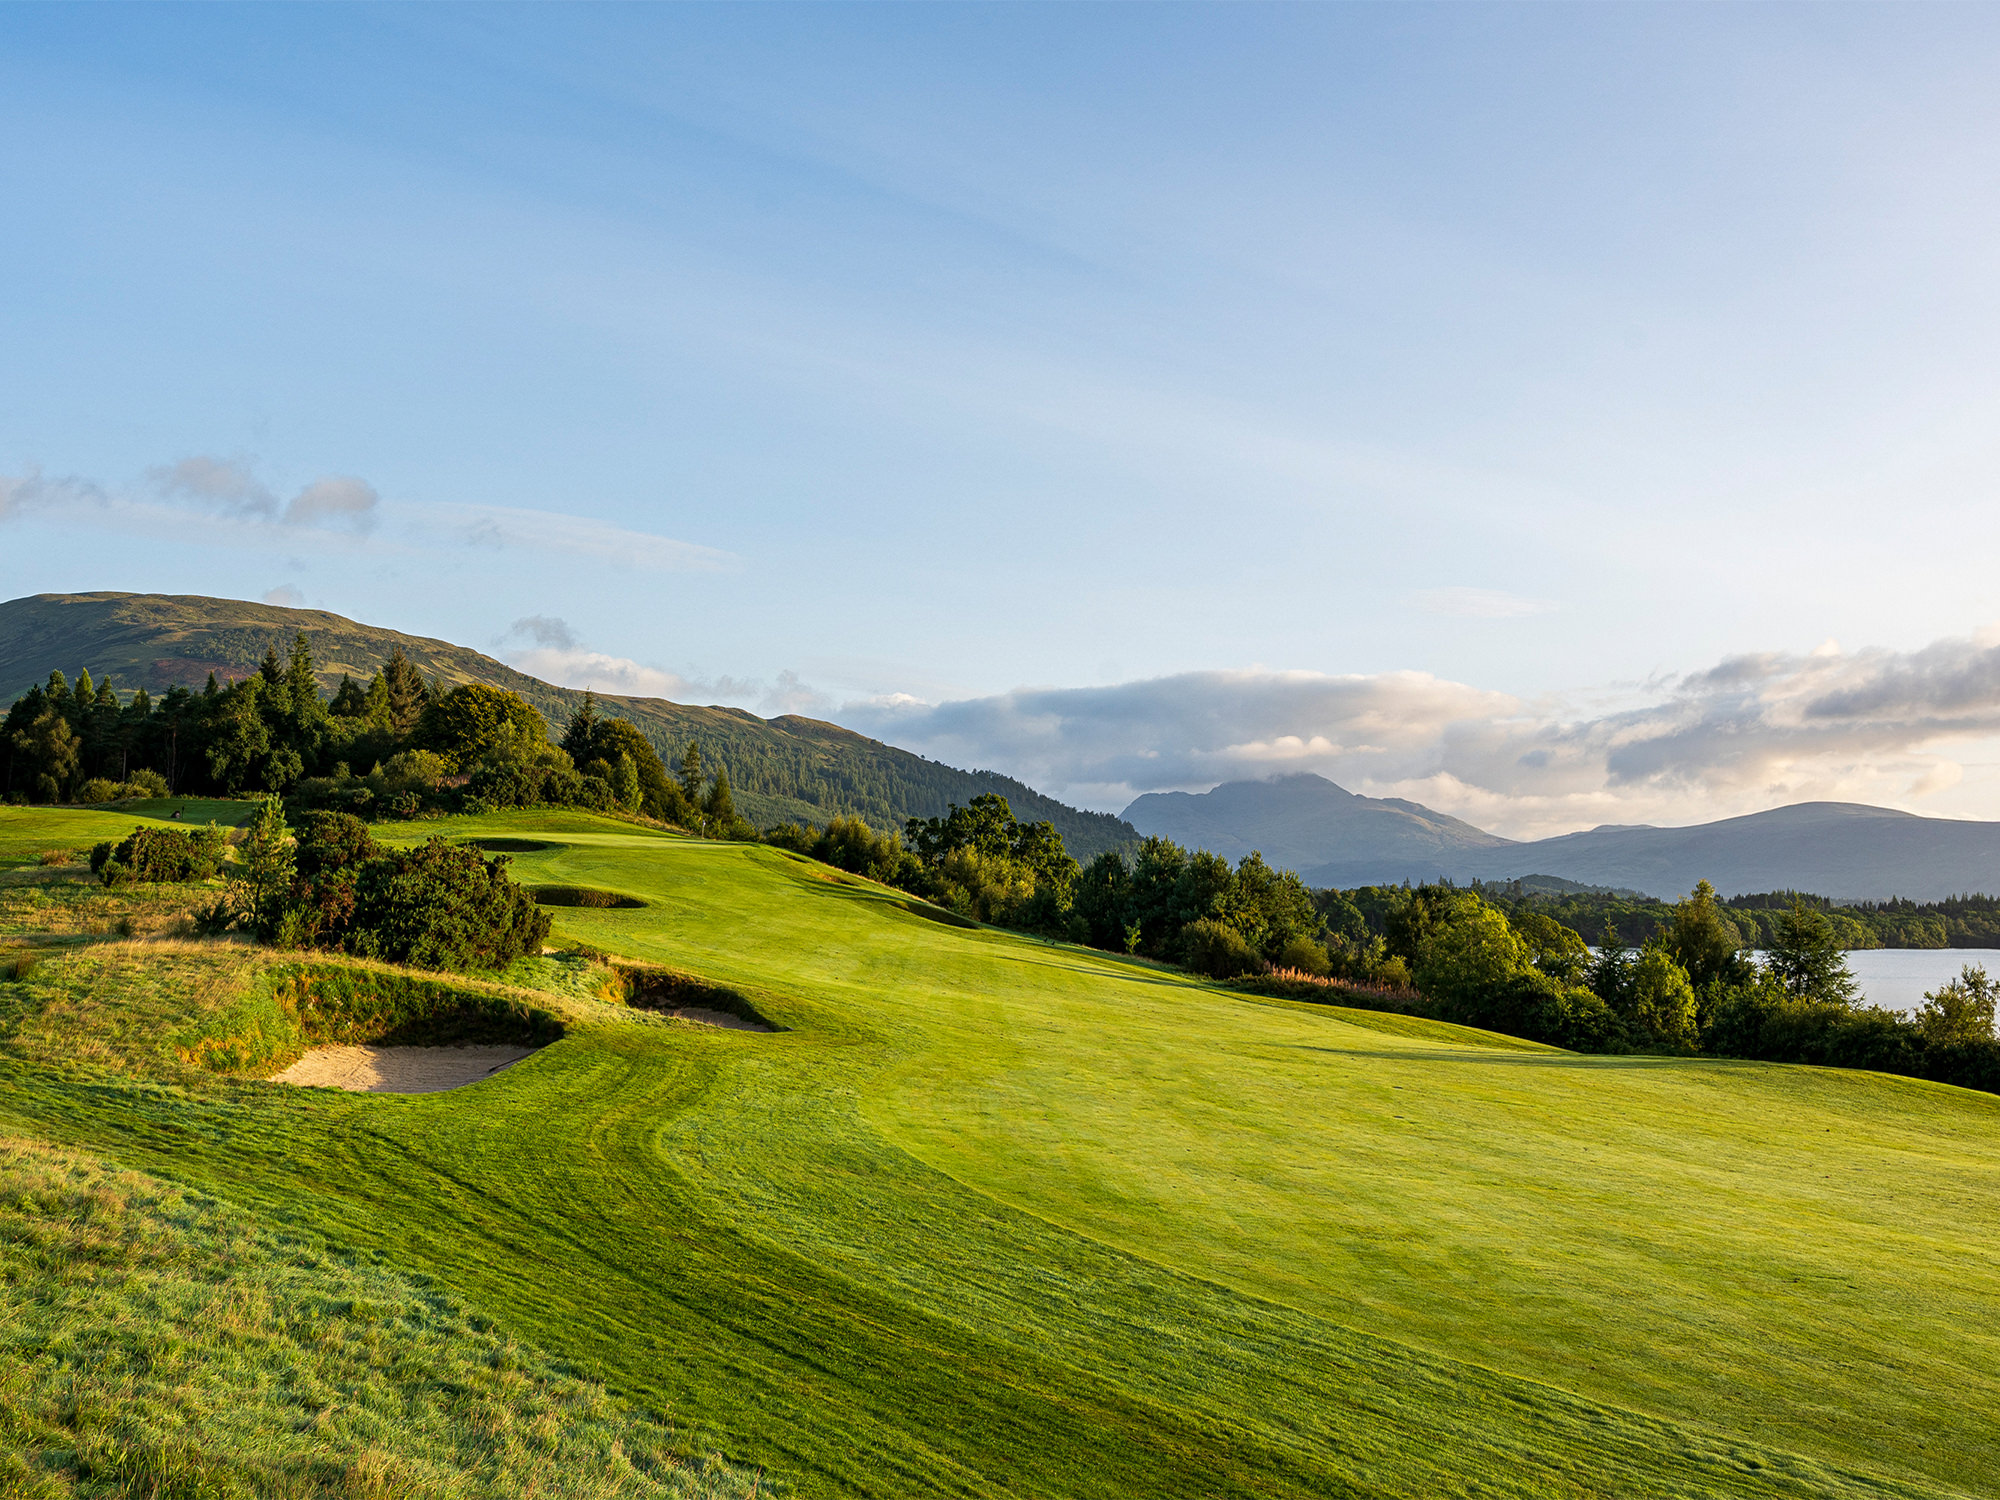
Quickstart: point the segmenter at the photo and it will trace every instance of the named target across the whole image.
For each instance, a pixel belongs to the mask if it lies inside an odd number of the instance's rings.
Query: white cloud
[[[526,673],[561,686],[590,689],[623,696],[658,697],[687,702],[695,686],[679,675],[628,659],[582,649],[539,646],[510,654],[510,663]]]
[[[267,591],[262,597],[262,602],[268,605],[292,609],[304,608],[307,601],[302,591],[289,584],[275,587]]]
[[[532,640],[537,646],[572,652],[581,646],[581,642],[567,622],[558,617],[536,615],[516,619],[501,640],[525,638]]]
[[[824,717],[832,708],[831,699],[803,682],[795,671],[780,671],[774,685],[724,676],[716,679],[692,678],[633,660],[590,650],[563,618],[537,615],[518,618],[500,640],[528,639],[534,645],[510,653],[505,659],[521,670],[559,685],[621,695],[745,707],[770,718],[793,713]]]
[[[192,516],[200,519],[203,541],[290,549],[309,539],[319,546],[382,553],[430,551],[442,544],[563,555],[605,564],[658,572],[711,572],[733,569],[739,560],[727,552],[582,516],[531,509],[449,503],[405,502],[390,508],[372,484],[352,475],[324,475],[300,487],[287,501],[256,475],[248,462],[198,455],[147,470],[144,484],[126,493],[74,476],[47,478],[36,468],[15,476],[0,475],[0,522],[22,520],[39,513],[60,514],[68,523],[90,520],[131,533],[186,540]],[[392,521],[387,538],[374,535],[385,516]]]
[[[635,531],[593,518],[539,510],[436,502],[420,509],[436,528],[463,545],[559,552],[601,563],[664,572],[714,572],[733,568],[738,560],[727,552],[650,533]]]
[[[1702,820],[1800,800],[1850,800],[1902,805],[1950,794],[1964,810],[2000,816],[2000,786],[1967,787],[1962,768],[1970,752],[2000,736],[2000,634],[1937,641],[1920,651],[1751,655],[1658,685],[1648,700],[1620,711],[1582,715],[1414,672],[1345,677],[1309,672],[1211,671],[1098,688],[1026,691],[935,705],[886,698],[845,707],[839,721],[952,763],[995,767],[1059,796],[1115,810],[1137,794],[1310,769],[1360,793],[1408,797],[1505,833],[1530,836],[1611,822]]]
[[[380,498],[372,486],[353,476],[324,476],[305,485],[282,506],[275,492],[257,477],[247,462],[198,455],[148,470],[148,476],[157,494],[171,502],[207,509],[226,517],[305,528],[328,527],[364,531],[373,526]]]
[[[315,481],[303,488],[288,504],[283,515],[284,523],[291,526],[342,526],[363,532],[373,526],[380,497],[372,486],[352,476],[329,476]]]
[[[245,463],[198,455],[170,465],[156,466],[147,475],[162,494],[215,508],[225,514],[273,519],[280,509],[275,495],[252,474]]]
[[[112,504],[111,497],[94,482],[74,476],[45,478],[37,467],[17,476],[0,475],[0,521],[19,519],[37,511],[66,512],[66,519],[79,513],[106,509]]]
[[[1520,618],[1552,612],[1558,607],[1555,602],[1525,597],[1497,590],[1467,587],[1451,587],[1419,591],[1413,597],[1418,606],[1429,613],[1446,616],[1488,619]]]

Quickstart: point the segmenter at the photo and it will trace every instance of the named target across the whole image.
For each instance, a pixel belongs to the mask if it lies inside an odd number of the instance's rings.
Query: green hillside
[[[73,680],[81,668],[125,691],[143,687],[156,694],[176,684],[199,689],[212,671],[221,680],[249,675],[274,643],[282,655],[297,630],[309,634],[324,690],[332,691],[344,673],[365,682],[398,646],[426,677],[448,686],[477,681],[519,692],[542,712],[558,733],[583,694],[542,682],[468,648],[353,622],[332,613],[202,597],[95,593],[33,596],[0,604],[0,707],[59,669]],[[1134,830],[1111,815],[1078,811],[996,772],[960,771],[821,721],[795,716],[766,720],[743,710],[600,694],[601,706],[638,726],[671,765],[690,740],[698,740],[710,761],[726,766],[740,811],[762,825],[794,818],[822,823],[835,814],[859,815],[881,828],[900,829],[908,816],[932,817],[985,792],[1000,793],[1024,821],[1050,820],[1079,860],[1136,841]]]
[[[428,1282],[636,1407],[715,1427],[729,1456],[824,1496],[2000,1496],[2000,1254],[2000,1098],[1855,1072],[1651,1057],[1583,1057],[1420,1020],[1230,996],[1143,962],[930,920],[905,897],[765,847],[707,843],[579,814],[529,813],[441,824],[449,836],[513,839],[522,880],[625,892],[643,907],[557,910],[556,938],[702,975],[787,1029],[771,1035],[709,1029],[569,994],[553,998],[568,1035],[505,1074],[454,1093],[352,1096],[204,1076],[131,1039],[136,1030],[255,1017],[261,959],[237,945],[177,945],[172,963],[214,978],[172,991],[128,977],[169,952],[143,942],[45,951],[26,979],[0,984],[0,1131],[99,1154]],[[56,838],[49,813],[0,811],[0,855],[19,856]],[[547,959],[510,982],[555,985]]]

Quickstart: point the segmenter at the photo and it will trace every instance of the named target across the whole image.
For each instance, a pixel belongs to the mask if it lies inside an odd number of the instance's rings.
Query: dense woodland
[[[709,768],[691,741],[671,775],[650,741],[629,722],[600,713],[593,696],[585,693],[556,744],[539,712],[519,694],[475,682],[443,690],[396,652],[364,686],[345,675],[330,700],[319,690],[310,644],[301,633],[284,660],[270,647],[259,671],[224,686],[211,677],[201,693],[175,687],[156,700],[142,689],[122,703],[112,685],[82,672],[73,688],[59,671],[15,701],[0,728],[7,801],[101,803],[129,798],[174,795],[281,795],[295,810],[325,807],[371,819],[549,804],[640,814],[697,831],[743,838],[755,832],[736,813],[726,767]]]
[[[1970,894],[1927,904],[1898,898],[1883,902],[1836,904],[1824,897],[1789,891],[1737,895],[1727,900],[1728,918],[1750,948],[1768,948],[1795,902],[1822,912],[1843,949],[1902,948],[2000,948],[2000,897]],[[1642,945],[1672,921],[1672,904],[1630,893],[1537,891],[1518,882],[1477,884],[1473,887],[1487,900],[1506,911],[1536,910],[1596,939],[1609,928],[1627,946]]]
[[[641,698],[602,698],[540,681],[473,651],[309,611],[318,691],[336,702],[346,690],[343,675],[362,685],[380,674],[419,684],[434,698],[466,682],[498,687],[527,701],[550,725],[563,726],[587,700],[598,712],[630,724],[664,760],[676,761],[689,742],[698,742],[711,766],[726,767],[737,807],[762,826],[785,820],[821,823],[834,816],[859,817],[876,827],[900,828],[907,817],[939,815],[984,793],[1002,794],[1024,819],[1053,821],[1072,852],[1084,857],[1137,842],[1133,830],[1112,815],[1079,811],[998,774],[946,766],[827,723],[792,715],[768,721],[746,711]],[[49,801],[35,783],[44,770],[63,770],[60,752],[39,767],[14,767],[14,735],[54,700],[49,686],[38,686],[53,653],[75,651],[92,666],[84,714],[70,709],[77,690],[63,683],[64,715],[77,739],[83,779],[120,783],[147,769],[190,795],[220,789],[197,745],[193,762],[173,751],[195,717],[205,674],[223,683],[263,676],[274,653],[289,666],[298,633],[282,623],[300,613],[233,601],[136,595],[106,595],[19,600],[0,608],[0,681],[23,694],[0,736],[0,796]],[[100,699],[129,710],[142,685],[149,715],[166,714],[148,734],[138,722],[109,722]],[[348,745],[309,775],[343,760],[363,774],[381,757],[378,746]],[[107,693],[103,663],[109,663],[119,690]],[[263,782],[245,780],[240,790],[259,791]],[[58,790],[64,800],[78,789],[75,783]]]

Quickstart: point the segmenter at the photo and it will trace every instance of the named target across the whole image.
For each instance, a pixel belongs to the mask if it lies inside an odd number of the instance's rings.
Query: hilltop
[[[1202,847],[1235,860],[1256,849],[1273,865],[1300,871],[1327,865],[1335,876],[1352,871],[1383,871],[1367,879],[1399,880],[1408,870],[1445,867],[1466,850],[1502,847],[1511,842],[1414,802],[1359,796],[1314,773],[1301,773],[1265,781],[1226,783],[1204,794],[1150,793],[1131,802],[1121,816],[1144,834],[1165,836],[1189,847]],[[1317,883],[1352,886],[1365,880],[1331,878]]]
[[[1683,828],[1614,825],[1533,841],[1512,841],[1413,802],[1357,796],[1313,773],[1224,784],[1204,794],[1150,794],[1131,802],[1122,816],[1138,830],[1233,854],[1259,847],[1271,863],[1294,870],[1311,885],[1339,887],[1434,880],[1507,881],[1539,876],[1586,886],[1628,889],[1664,899],[1680,896],[1705,877],[1725,895],[1788,889],[1816,891],[1841,899],[1936,901],[1964,893],[2000,890],[2000,823],[1938,819],[1854,803],[1809,802]]]
[[[249,675],[274,643],[282,652],[297,631],[309,635],[323,690],[332,691],[344,674],[365,682],[398,647],[427,678],[448,687],[477,681],[521,694],[560,731],[584,693],[542,681],[470,648],[357,622],[333,613],[203,597],[103,592],[32,596],[0,604],[0,707],[59,669],[72,678],[81,668],[125,691],[143,687],[156,694],[176,685],[199,689],[212,671],[220,681]],[[998,773],[955,769],[823,721],[792,715],[767,720],[740,708],[682,705],[664,699],[598,694],[603,709],[636,725],[671,764],[691,739],[700,742],[705,756],[727,769],[740,811],[760,825],[793,819],[820,823],[837,814],[858,815],[878,827],[900,829],[907,817],[934,817],[983,793],[999,793],[1023,821],[1050,821],[1079,860],[1137,841],[1133,829],[1110,815],[1077,810]]]

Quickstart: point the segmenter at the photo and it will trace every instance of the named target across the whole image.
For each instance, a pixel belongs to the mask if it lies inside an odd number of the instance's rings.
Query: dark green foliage
[[[530,747],[547,744],[547,725],[538,711],[517,694],[479,683],[459,685],[429,702],[421,710],[409,742],[412,747],[436,752],[453,772],[469,772],[491,757],[514,758],[515,747],[524,741]]]
[[[1925,995],[1925,1002],[1912,1019],[1931,1047],[1989,1041],[1994,1039],[1996,1000],[2000,1000],[2000,985],[1989,979],[1983,966],[1964,965],[1959,978]]]
[[[1203,918],[1187,924],[1181,935],[1181,957],[1183,965],[1191,971],[1211,978],[1226,979],[1263,971],[1266,966],[1246,938],[1233,927],[1212,918]]]
[[[621,757],[629,760],[637,781],[639,801],[633,810],[680,827],[697,827],[700,815],[679,784],[671,778],[654,747],[636,727],[621,718],[593,716],[585,728],[573,720],[563,742],[577,770],[586,781],[594,778],[602,784],[603,794],[612,805],[619,805],[615,782]]]
[[[357,954],[427,968],[457,971],[501,968],[518,957],[539,952],[552,921],[505,873],[506,856],[483,860],[477,851],[435,839],[416,849],[394,851],[361,864],[355,883],[355,907],[346,947]]]
[[[108,840],[92,848],[90,866],[108,887],[128,880],[147,882],[182,882],[208,880],[220,872],[224,851],[224,837],[212,823],[207,829],[191,830],[140,827],[115,845]]]
[[[1744,894],[1713,902],[1716,916],[1731,925],[1745,948],[1768,948],[1795,901],[1823,914],[1844,949],[1891,948],[2000,947],[2000,896],[1968,895],[1925,904],[1899,899],[1838,905],[1824,897],[1788,891]],[[1512,913],[1537,910],[1581,932],[1596,933],[1612,925],[1627,946],[1637,946],[1675,923],[1686,902],[1673,904],[1629,893],[1539,891],[1527,882],[1474,885],[1486,899]],[[1685,965],[1684,938],[1673,942]],[[1696,978],[1698,987],[1708,982],[1705,974]]]
[[[908,888],[921,878],[921,863],[913,853],[904,849],[900,836],[894,833],[879,834],[860,819],[836,817],[822,831],[796,824],[781,824],[764,834],[764,841],[882,883]]]
[[[1082,858],[1137,845],[1134,830],[1110,814],[1080,812],[996,772],[955,770],[827,723],[791,716],[766,721],[746,712],[634,698],[616,699],[551,686],[470,650],[312,614],[310,658],[321,690],[335,699],[316,719],[298,689],[298,613],[225,600],[103,594],[35,597],[0,604],[0,701],[15,698],[0,734],[0,797],[60,802],[78,781],[96,776],[122,783],[141,767],[158,771],[176,794],[300,792],[303,784],[329,782],[344,762],[360,778],[405,749],[435,683],[485,683],[517,694],[565,732],[563,746],[586,783],[503,777],[430,805],[460,811],[468,798],[489,808],[543,804],[608,809],[616,804],[608,787],[586,784],[602,748],[580,753],[570,733],[610,714],[630,723],[655,757],[678,762],[691,740],[700,742],[702,796],[715,770],[726,767],[736,811],[762,824],[785,821],[820,825],[833,816],[857,817],[875,827],[901,828],[909,817],[939,816],[983,793],[998,793],[1025,822],[1052,821],[1070,852]],[[54,701],[43,683],[54,650],[106,665],[158,697],[118,708],[105,683],[94,681],[89,703],[79,707],[65,678],[58,710],[75,740],[77,762],[43,766],[15,748],[13,737]],[[259,693],[258,714],[268,737],[261,753],[239,736],[222,768],[232,783],[216,781],[206,757],[211,735],[235,707],[226,700],[231,683],[262,673],[267,657],[279,663],[285,698]],[[649,784],[642,812],[679,826],[697,828],[701,813],[677,781],[678,801]],[[386,813],[351,782],[336,799],[322,783],[303,805],[334,806],[374,818]],[[213,694],[188,689],[220,676]]]
[[[1854,998],[1856,986],[1843,958],[1843,947],[1826,913],[1796,901],[1773,936],[1766,958],[1767,967],[1788,996],[1794,1000],[1819,1003],[1847,1004]]]
[[[380,852],[365,822],[348,814],[321,811],[305,813],[298,821],[296,836],[296,870],[301,878],[309,880],[356,865],[365,860],[376,857]]]

